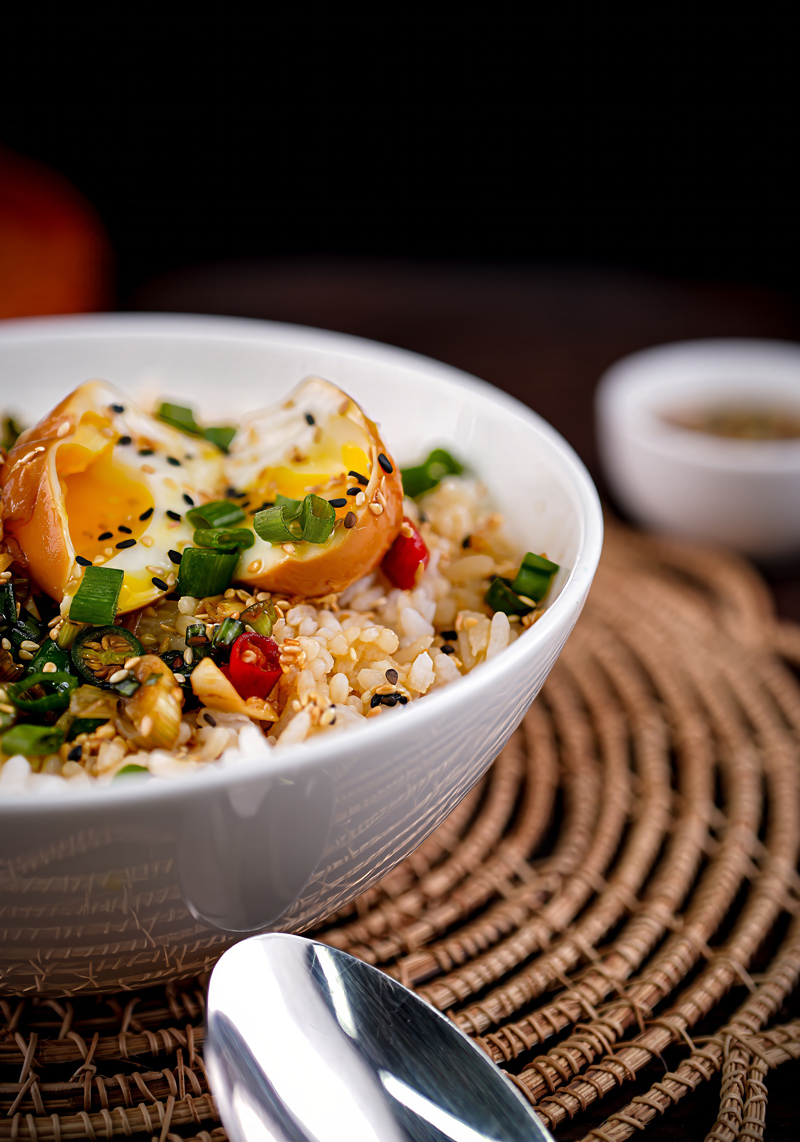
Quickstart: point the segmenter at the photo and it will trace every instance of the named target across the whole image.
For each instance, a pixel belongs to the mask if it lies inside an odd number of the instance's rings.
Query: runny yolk
[[[139,538],[147,529],[149,520],[141,520],[140,516],[153,507],[153,499],[147,486],[135,479],[129,469],[113,462],[112,451],[108,447],[85,470],[62,476],[66,512],[71,540],[75,553],[93,562],[100,556],[108,558],[117,553],[117,545],[126,540]]]

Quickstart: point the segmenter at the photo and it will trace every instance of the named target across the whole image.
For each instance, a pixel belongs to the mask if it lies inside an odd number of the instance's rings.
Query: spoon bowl
[[[206,1060],[217,1103],[231,1142],[447,1142],[552,1142],[552,1138],[509,1079],[451,1021],[378,969],[325,944],[288,934],[272,933],[243,940],[224,954],[213,971],[209,988]]]

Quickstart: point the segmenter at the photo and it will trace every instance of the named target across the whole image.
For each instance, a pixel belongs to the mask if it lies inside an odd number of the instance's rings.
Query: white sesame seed
[[[11,578],[12,573],[9,571],[5,571],[0,574],[0,580],[6,581]]]
[[[248,565],[247,570],[248,573],[255,574],[259,573],[262,569],[262,562],[259,560],[254,560]]]
[[[42,667],[42,673],[52,673],[57,672],[57,664],[51,661],[45,662]]]
[[[36,652],[39,648],[39,644],[31,640],[22,640],[20,644],[20,649],[22,650]]]
[[[146,570],[152,574],[157,575],[161,575],[165,569],[160,565],[147,565]]]
[[[372,502],[369,505],[369,509],[374,515],[378,516],[383,513],[383,507],[380,503]]]
[[[140,656],[134,656],[125,661],[124,668],[126,671],[130,671],[134,666],[138,664],[140,660]]]
[[[287,554],[291,555],[295,553],[296,549],[292,543],[287,542],[280,545],[282,550]]]
[[[53,641],[57,641],[61,627],[54,627],[54,628],[49,631],[49,636]]]
[[[113,685],[119,683],[125,679],[130,675],[126,669],[120,669],[109,677],[108,682]]]
[[[153,719],[147,714],[142,720],[140,727],[142,735],[146,737],[150,734],[153,728]]]
[[[193,661],[193,651],[191,647],[187,647],[183,654],[183,659],[186,665],[191,665]]]
[[[174,677],[177,682],[181,683],[185,683],[186,679],[184,675],[180,673],[174,673]]]
[[[144,546],[148,548],[153,546],[154,541],[152,537],[146,535],[141,537],[139,542]]]
[[[113,554],[113,549],[110,547],[108,547],[104,549],[104,555],[108,556],[112,556]]]
[[[169,587],[173,586],[176,583],[177,579],[176,575],[174,573],[170,573],[167,577],[166,581]]]
[[[144,464],[140,466],[142,472],[148,474],[154,474],[156,470],[155,468],[148,464]]]
[[[26,661],[31,661],[34,656],[31,652],[24,650],[20,649],[19,656],[22,659]]]
[[[362,506],[366,501],[366,497],[364,492],[359,492],[355,498],[355,506]]]
[[[66,435],[70,430],[70,424],[69,420],[64,420],[59,426],[57,433],[57,437],[62,437]]]
[[[12,646],[11,642],[7,638],[3,637],[1,644],[3,649],[7,650],[11,650]]]
[[[106,558],[103,554],[96,556],[93,560],[93,564],[103,564]]]

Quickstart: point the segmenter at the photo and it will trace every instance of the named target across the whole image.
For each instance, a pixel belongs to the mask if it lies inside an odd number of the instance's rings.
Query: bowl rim
[[[540,435],[561,459],[582,513],[582,534],[573,567],[557,599],[526,634],[489,663],[403,711],[403,718],[411,717],[418,734],[455,714],[462,704],[477,700],[483,687],[481,672],[487,670],[496,678],[510,677],[535,658],[537,649],[579,612],[599,561],[603,536],[603,517],[598,493],[581,459],[559,433],[540,416],[517,399],[466,372],[420,354],[356,336],[298,325],[248,318],[177,314],[117,313],[13,319],[0,324],[0,353],[4,344],[91,338],[112,340],[121,336],[163,337],[168,340],[228,340],[319,349],[386,364],[400,365],[488,398]],[[178,778],[141,780],[88,788],[17,792],[0,798],[0,814],[43,813],[163,803],[184,798],[189,789],[198,792],[235,787],[262,780],[266,774],[283,777],[289,769],[298,776],[321,767],[343,762],[351,753],[356,731],[345,731],[269,752],[270,770],[265,770],[263,758],[246,758],[227,768],[206,768]],[[369,727],[358,727],[359,738],[367,730],[376,753],[398,733],[393,718],[384,718]]]
[[[770,375],[762,379],[788,393],[792,384],[790,368],[798,379],[791,402],[800,410],[800,344],[776,339],[738,338],[709,338],[668,343],[638,351],[614,363],[599,379],[595,396],[598,437],[634,438],[638,448],[646,449],[666,460],[719,472],[744,470],[760,474],[782,474],[800,471],[800,438],[784,440],[748,440],[716,436],[676,425],[662,418],[670,389],[669,368],[713,370],[697,378],[699,385],[713,380],[716,361],[724,370],[736,355],[739,367],[750,373],[756,367]],[[672,390],[678,397],[686,394],[687,378],[681,377]],[[743,394],[748,379],[736,380]],[[765,397],[757,392],[754,380],[753,397]],[[719,376],[716,383],[721,385],[726,378]]]

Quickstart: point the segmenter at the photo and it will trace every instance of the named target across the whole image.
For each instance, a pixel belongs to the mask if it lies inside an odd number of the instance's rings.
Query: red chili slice
[[[266,699],[281,676],[281,670],[279,660],[279,648],[274,639],[246,631],[238,637],[232,646],[228,668],[224,672],[242,698],[256,697]]]
[[[423,540],[411,521],[404,517],[403,524],[404,531],[410,529],[412,533],[409,537],[401,531],[383,559],[382,568],[387,577],[394,586],[401,589],[414,589],[419,566],[428,566],[430,554]]]

